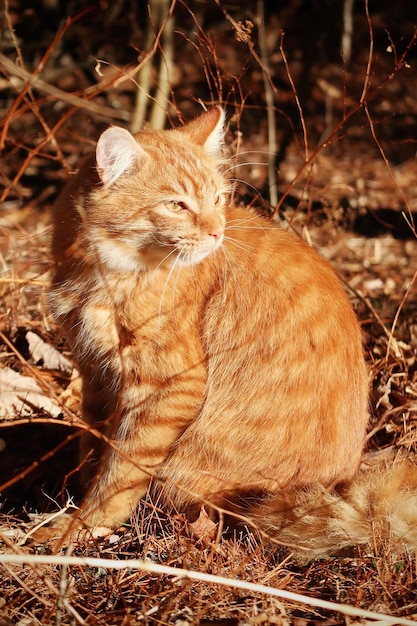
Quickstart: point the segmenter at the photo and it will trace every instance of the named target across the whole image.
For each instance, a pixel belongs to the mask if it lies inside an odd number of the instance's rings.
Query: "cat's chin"
[[[183,266],[189,266],[198,264],[202,261],[209,256],[214,253],[215,250],[211,250],[209,251],[203,251],[191,253],[182,254],[178,259],[178,265]]]
[[[224,238],[223,234],[215,243],[202,249],[196,250],[190,252],[186,252],[182,251],[179,255],[178,260],[178,264],[185,266],[195,265],[199,263],[209,256],[216,252],[220,248]]]

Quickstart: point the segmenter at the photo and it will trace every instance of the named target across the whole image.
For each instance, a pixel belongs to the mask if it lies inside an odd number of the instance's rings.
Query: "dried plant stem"
[[[24,98],[28,92],[31,96],[31,89],[34,84],[40,89],[40,84],[47,85],[37,79],[44,68],[57,44],[61,40],[68,28],[79,20],[92,10],[92,6],[80,12],[75,18],[67,18],[61,28],[55,36],[53,40],[32,74],[31,74],[24,69],[24,62],[16,39],[14,33],[8,10],[8,1],[5,1],[5,15],[7,19],[9,30],[12,34],[21,67],[17,66],[4,55],[0,55],[0,67],[3,66],[11,73],[24,79],[26,84],[20,92],[13,104],[4,121],[4,124],[0,139],[0,150],[4,149],[5,141],[10,123]]]
[[[135,133],[142,129],[146,115],[147,104],[151,88],[152,69],[150,60],[140,68],[137,74],[137,87],[135,105],[131,117],[129,126],[132,133]],[[146,33],[145,47],[147,50],[151,46],[154,35],[151,19],[149,18]]]
[[[393,336],[391,331],[387,327],[375,309],[370,300],[370,299],[357,292],[359,296],[369,309],[377,322],[380,326],[388,340],[388,344],[387,349],[393,352],[396,358],[401,358],[402,354],[397,341]]]
[[[366,70],[362,93],[360,99],[360,103],[363,104],[365,103],[366,97],[368,91],[370,80],[371,69],[373,60],[373,53],[374,43],[372,22],[370,17],[368,0],[365,0],[365,10],[366,18],[368,26],[369,38],[369,50]]]
[[[351,55],[352,44],[353,26],[353,10],[354,0],[344,0],[343,5],[343,29],[341,45],[341,54],[345,64],[348,65],[350,61]]]
[[[120,561],[90,557],[82,557],[47,555],[9,554],[0,554],[0,563],[24,563],[37,566],[44,564],[63,566],[74,566],[124,570],[134,569],[154,574],[172,576],[176,579],[186,578],[196,581],[217,585],[234,588],[281,598],[291,601],[341,613],[346,616],[359,617],[377,620],[386,625],[394,624],[408,626],[417,626],[417,621],[383,614],[345,604],[341,604],[312,597],[243,580],[233,579],[206,573],[163,565],[139,559],[131,559]]]
[[[397,72],[405,65],[407,57],[411,49],[414,45],[417,39],[417,29],[416,27],[405,49],[396,62],[393,71],[388,75],[375,87],[369,93],[369,75],[371,62],[369,59],[362,93],[362,97],[350,110],[346,112],[343,118],[331,131],[321,143],[314,148],[307,160],[302,165],[293,179],[288,185],[281,197],[273,213],[276,214],[280,210],[282,205],[294,186],[299,180],[306,170],[314,161],[319,153],[326,147],[336,141],[341,130],[354,115],[360,111],[375,94],[380,93],[384,85],[394,78]],[[366,104],[363,99],[365,92],[367,96]]]
[[[376,134],[375,127],[367,105],[366,98],[369,86],[372,63],[374,43],[372,20],[370,16],[368,0],[365,1],[365,10],[368,27],[369,37],[369,49],[368,60],[360,103],[362,104],[368,121],[372,137],[377,146],[379,151],[386,166],[390,177],[392,180],[407,210],[410,221],[410,227],[414,232],[414,223],[410,206],[407,198],[405,194],[398,184],[388,159]],[[399,63],[396,59],[396,65]],[[400,64],[404,65],[404,61]]]
[[[158,30],[158,38],[162,39],[157,91],[154,98],[154,102],[149,125],[154,129],[160,129],[164,127],[166,116],[169,88],[169,77],[172,70],[174,53],[173,46],[174,19],[173,14],[176,0],[150,0],[149,5],[150,13],[147,28],[145,46],[149,50],[156,38],[154,30]],[[146,110],[151,91],[152,77],[151,55],[146,62],[139,70],[137,76],[137,84],[138,88],[135,106],[131,117],[130,126],[131,132],[137,132],[142,128],[146,117]]]
[[[388,336],[388,340],[386,354],[386,360],[388,360],[389,355],[391,347],[391,344],[398,345],[394,337],[394,332],[402,309],[412,289],[417,278],[417,270],[413,276],[408,286],[398,307],[392,324],[390,332]]]
[[[30,565],[42,581],[47,589],[54,597],[59,598],[60,592],[51,581],[49,576],[45,575],[42,571],[40,567],[43,563],[31,563]],[[12,543],[4,534],[0,532],[0,540],[10,549],[14,552],[13,557],[19,560],[16,561],[10,561],[4,560],[3,563],[24,563],[24,555],[17,546]],[[73,606],[69,602],[65,597],[63,600],[63,604],[67,613],[73,617],[82,626],[86,623]],[[29,592],[32,597],[39,598],[42,603],[46,606],[50,606],[49,602],[36,594],[31,588]],[[18,578],[19,584],[24,583],[16,576],[13,578]],[[0,564],[2,561],[0,558]],[[7,556],[3,554],[2,556]]]
[[[62,622],[62,614],[65,609],[66,601],[66,597],[68,582],[68,564],[64,563],[62,566],[60,579],[59,590],[59,594],[57,602],[56,611],[56,626],[61,626]],[[66,551],[66,556],[71,556],[73,549],[71,544]]]
[[[286,70],[288,80],[289,80],[294,97],[299,113],[301,126],[302,126],[304,146],[304,158],[306,165],[309,161],[309,156],[308,135],[303,112],[301,104],[294,81],[293,80],[285,52],[284,45],[284,37],[285,33],[282,33],[281,38],[280,46],[280,50],[284,63]]]
[[[116,110],[112,108],[97,104],[82,96],[78,96],[64,91],[44,81],[36,74],[32,74],[23,68],[18,66],[6,56],[0,53],[0,67],[8,72],[8,73],[21,79],[26,83],[23,90],[27,90],[28,86],[34,87],[58,100],[65,102],[78,108],[86,110],[103,117],[114,119],[129,120],[129,112]],[[5,120],[2,135],[3,143],[5,139],[5,130],[16,114],[16,110],[12,109]],[[95,92],[100,94],[100,88]]]
[[[379,140],[376,134],[375,127],[367,105],[368,104],[364,103],[364,110],[368,121],[371,134],[374,141],[377,147],[386,166],[388,173],[406,208],[408,213],[407,219],[409,220],[410,229],[414,231],[415,226],[411,209],[406,195],[399,185],[396,179],[392,169],[391,165]]]
[[[157,89],[150,119],[151,128],[158,130],[164,128],[168,105],[168,98],[170,87],[169,78],[172,73],[174,58],[173,33],[174,33],[174,18],[172,12],[175,2],[173,2],[166,21],[162,36],[162,46]],[[159,0],[161,7],[165,8],[169,8],[169,0]]]
[[[265,27],[264,0],[258,0],[257,8],[258,30],[258,35],[262,64],[265,69],[262,73],[267,107],[268,133],[268,185],[271,205],[275,207],[278,201],[277,182],[277,178],[275,168],[275,160],[277,149],[276,124],[274,100],[274,94],[270,82],[267,77],[270,73],[268,58],[269,53],[267,45]]]

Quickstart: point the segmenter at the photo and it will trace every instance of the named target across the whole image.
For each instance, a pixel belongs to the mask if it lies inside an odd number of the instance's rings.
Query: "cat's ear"
[[[224,128],[225,120],[225,112],[219,105],[209,110],[179,129],[183,132],[188,134],[194,142],[202,146],[210,154],[216,154],[220,152],[223,145],[225,132]]]
[[[98,141],[96,149],[96,158],[97,170],[101,180],[105,186],[111,186],[123,174],[128,172],[135,163],[146,157],[146,152],[139,145],[131,134],[126,129],[115,126],[109,128],[103,132]]]

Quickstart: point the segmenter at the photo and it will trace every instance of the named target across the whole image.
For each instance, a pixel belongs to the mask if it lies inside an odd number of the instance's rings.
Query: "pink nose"
[[[220,228],[208,234],[213,237],[216,241],[220,239],[223,235],[224,233],[224,229]]]

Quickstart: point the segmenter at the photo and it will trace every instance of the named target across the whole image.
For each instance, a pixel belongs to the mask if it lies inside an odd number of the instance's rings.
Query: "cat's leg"
[[[114,439],[109,442],[109,447],[96,478],[81,507],[80,520],[88,526],[116,527],[125,521],[135,509],[140,498],[146,493],[150,479],[158,468],[166,459],[170,451],[189,424],[198,414],[203,400],[206,373],[204,363],[192,367],[192,376],[189,370],[172,378],[169,382],[165,381],[127,385],[120,395],[120,416],[113,417],[120,422]]]
[[[91,376],[83,378],[82,399],[82,418],[85,425],[85,430],[80,438],[79,451],[79,466],[78,477],[81,485],[85,491],[96,473],[100,461],[106,448],[105,441],[114,434],[112,431],[116,407],[110,383],[104,386],[102,381],[95,381]]]
[[[247,481],[248,477],[253,474],[250,467],[242,468],[239,460],[231,458],[236,451],[231,449],[230,442],[221,436],[217,438],[215,433],[204,429],[201,424],[203,416],[199,417],[198,423],[194,422],[181,437],[167,460],[159,469],[152,483],[152,496],[163,504],[164,508],[172,508],[185,512],[191,521],[197,516],[202,505],[209,511],[217,507],[228,508],[238,495],[251,489],[251,485]],[[247,460],[246,465],[251,465]]]

